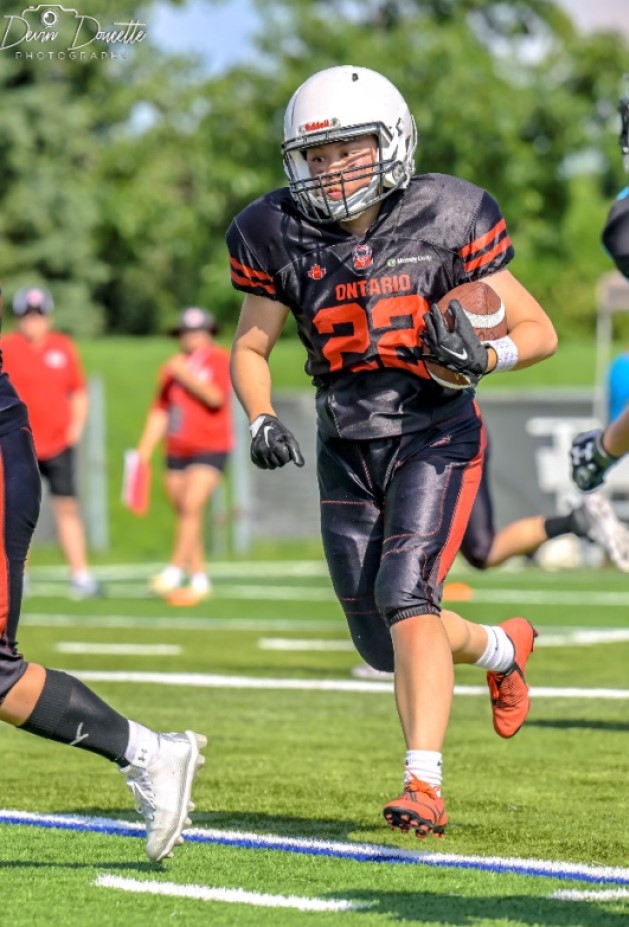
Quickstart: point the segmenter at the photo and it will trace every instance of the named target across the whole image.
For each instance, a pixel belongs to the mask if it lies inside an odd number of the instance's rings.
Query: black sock
[[[39,699],[30,717],[20,728],[35,735],[93,752],[121,765],[126,765],[124,755],[129,739],[129,721],[119,714],[76,678],[58,671],[47,669],[45,683]]]
[[[566,534],[574,533],[583,536],[578,528],[580,528],[574,517],[574,511],[567,515],[561,516],[553,516],[546,519],[544,523],[544,527],[548,540]]]

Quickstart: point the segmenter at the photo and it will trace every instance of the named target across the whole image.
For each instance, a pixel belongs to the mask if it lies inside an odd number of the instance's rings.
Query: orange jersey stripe
[[[8,560],[4,543],[4,533],[0,538],[0,607],[0,635],[4,634],[7,626],[9,607],[9,597],[8,590],[9,586],[8,575]],[[0,453],[0,525],[5,526],[5,491],[4,460]]]
[[[240,271],[242,275],[249,278],[271,282],[273,278],[268,274],[264,272],[256,270],[240,263],[230,256],[230,262],[234,271]]]
[[[269,295],[274,296],[276,291],[274,286],[264,283],[261,281],[253,281],[246,277],[240,275],[233,271],[231,272],[231,278],[234,283],[251,290],[255,290],[260,288],[265,290]]]
[[[507,250],[511,245],[511,240],[507,234],[497,245],[488,252],[478,257],[464,263],[464,268],[466,272],[470,272],[488,263],[499,254]]]
[[[465,246],[459,250],[460,257],[463,258],[470,254],[481,250],[494,239],[498,237],[506,228],[506,222],[503,216],[491,230]]]

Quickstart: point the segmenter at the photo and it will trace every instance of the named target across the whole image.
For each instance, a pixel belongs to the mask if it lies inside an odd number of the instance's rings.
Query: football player
[[[604,550],[614,565],[623,572],[629,572],[629,531],[618,519],[610,502],[599,493],[582,497],[572,510],[565,514],[535,515],[516,520],[496,531],[493,504],[489,480],[489,441],[486,451],[482,478],[461,545],[460,552],[467,562],[476,569],[485,570],[501,565],[512,557],[533,554],[549,540],[570,534],[597,544]]]
[[[629,406],[604,429],[595,429],[577,436],[573,442],[571,450],[572,478],[582,492],[591,492],[602,485],[608,470],[629,452]],[[610,209],[602,235],[603,245],[621,273],[629,280],[629,186],[625,186]],[[621,130],[619,141],[625,169],[629,174],[629,95],[620,99]]]
[[[97,754],[117,765],[134,796],[137,810],[144,816],[147,832],[146,852],[150,859],[157,861],[171,854],[175,845],[182,841],[181,832],[190,823],[186,815],[193,806],[190,800],[193,780],[204,759],[199,750],[206,744],[206,738],[191,731],[183,733],[158,733],[120,714],[75,677],[25,660],[18,649],[17,638],[23,588],[24,565],[39,512],[41,493],[41,480],[26,408],[2,368],[2,358],[0,353],[0,564],[0,720],[32,734]]]
[[[490,193],[456,177],[439,174],[414,175],[416,126],[404,98],[385,76],[363,67],[339,66],[316,73],[297,89],[285,111],[283,156],[289,184],[256,200],[235,217],[227,232],[233,285],[245,295],[232,353],[232,384],[250,420],[252,461],[267,469],[305,462],[292,432],[274,415],[268,359],[289,313],[293,312],[316,390],[321,531],[330,575],[359,655],[374,668],[395,673],[395,695],[406,747],[403,793],[383,808],[389,825],[421,836],[442,834],[448,819],[441,794],[442,747],[450,712],[454,679],[453,663],[473,663],[487,670],[496,733],[513,737],[526,719],[530,701],[523,673],[537,632],[525,618],[512,618],[495,627],[477,625],[441,608],[442,586],[462,539],[482,473],[485,438],[472,387],[482,376],[531,365],[555,353],[555,329],[540,305],[506,268],[514,254],[503,213]],[[492,285],[505,303],[510,335],[482,345],[461,309],[454,307],[455,329],[448,332],[435,302],[460,283],[483,279]],[[466,376],[470,389],[448,390],[430,379],[422,358],[426,346],[434,361]]]

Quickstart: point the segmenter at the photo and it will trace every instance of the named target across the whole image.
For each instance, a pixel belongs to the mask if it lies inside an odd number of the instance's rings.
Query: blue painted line
[[[629,885],[629,868],[594,866],[585,864],[511,858],[489,858],[437,853],[425,853],[376,845],[315,840],[199,829],[193,829],[185,832],[186,842],[224,846],[250,850],[268,850],[354,861],[400,865],[419,865],[437,868],[451,868],[501,874],[512,874],[593,884]],[[145,838],[144,825],[138,822],[118,821],[106,818],[88,818],[9,811],[0,811],[0,824],[56,829],[75,832],[88,832],[126,837]]]

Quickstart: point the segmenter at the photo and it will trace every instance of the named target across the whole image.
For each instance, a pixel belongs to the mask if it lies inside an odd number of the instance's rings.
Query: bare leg
[[[174,565],[188,568],[192,574],[205,571],[205,555],[203,537],[203,520],[207,503],[221,481],[222,475],[218,470],[207,466],[192,466],[183,471],[170,471],[166,478],[167,490],[176,513],[176,521],[174,545],[170,562]]]
[[[441,751],[449,718],[453,693],[454,677],[451,649],[447,634],[440,618],[430,614],[405,619],[392,625],[391,632],[395,656],[395,691],[397,707],[406,743],[407,750]]]
[[[549,539],[545,529],[546,517],[539,515],[519,520],[507,526],[496,534],[485,564],[486,568],[494,567],[514,556],[532,553]]]
[[[487,633],[481,625],[469,621],[452,611],[444,609],[441,617],[447,636],[454,664],[473,664],[483,655],[488,643]]]
[[[80,512],[77,500],[73,497],[51,496],[52,509],[55,521],[60,545],[72,572],[78,573],[88,570],[87,560],[85,534]]]
[[[22,677],[9,692],[0,707],[0,720],[15,726],[20,726],[30,717],[42,693],[46,677],[46,672],[44,668],[37,664],[30,663]]]

